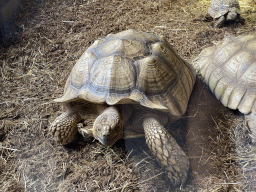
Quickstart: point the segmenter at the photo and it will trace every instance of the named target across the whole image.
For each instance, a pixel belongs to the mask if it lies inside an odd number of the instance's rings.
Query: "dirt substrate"
[[[144,138],[118,141],[113,147],[104,147],[90,137],[83,138],[79,136],[73,145],[65,148],[54,141],[52,136],[48,131],[49,124],[65,110],[53,102],[53,98],[61,97],[66,79],[75,63],[85,50],[98,38],[103,38],[110,33],[115,33],[128,29],[134,29],[159,35],[164,35],[182,57],[190,62],[205,48],[222,39],[226,35],[238,35],[255,33],[256,19],[256,6],[253,1],[245,0],[240,0],[241,13],[245,20],[245,23],[233,22],[227,23],[221,28],[213,28],[213,22],[206,16],[210,0],[174,1],[160,0],[156,1],[140,0],[129,1],[105,0],[69,0],[36,1],[28,0],[23,3],[13,20],[16,27],[20,29],[23,33],[9,43],[5,42],[0,48],[0,187],[0,191],[60,191],[87,191],[91,192],[104,191],[241,191],[255,191],[256,179],[256,171],[255,146],[248,143],[248,130],[244,124],[243,117],[238,113],[224,108],[198,81],[190,101],[188,111],[182,119],[175,123],[168,126],[170,132],[188,155],[191,163],[188,182],[182,189],[172,189],[169,185],[164,172],[155,161],[145,143]],[[88,119],[78,126],[87,126],[92,124],[93,119]]]

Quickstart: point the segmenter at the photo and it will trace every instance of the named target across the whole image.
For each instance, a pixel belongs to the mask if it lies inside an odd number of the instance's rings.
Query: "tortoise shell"
[[[216,19],[222,16],[223,16],[233,9],[235,9],[238,14],[240,12],[240,8],[238,0],[212,0],[211,4],[208,10],[209,15],[213,18]]]
[[[105,38],[97,41],[88,48],[74,66],[64,88],[64,94],[61,98],[55,99],[56,102],[65,103],[80,99],[89,101],[93,103],[107,103],[108,105],[137,103],[146,107],[170,112],[173,116],[180,116],[186,111],[187,105],[195,80],[195,74],[191,66],[178,56],[174,50],[164,38],[151,34],[143,32],[137,32],[134,30],[129,30],[114,34],[110,34]]]
[[[214,46],[204,49],[200,54],[196,60],[193,65],[199,72],[202,76],[205,81],[218,99],[222,102],[222,104],[232,109],[239,109],[242,113],[246,114],[256,111],[256,105],[255,103],[256,97],[256,36],[255,35],[246,35],[248,36],[230,37],[226,38],[224,41],[220,42]]]

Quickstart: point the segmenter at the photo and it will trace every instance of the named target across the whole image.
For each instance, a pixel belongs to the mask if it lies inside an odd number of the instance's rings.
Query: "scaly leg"
[[[225,16],[222,16],[215,22],[214,27],[217,28],[221,27],[222,24],[226,21]]]
[[[190,165],[188,158],[184,152],[176,142],[175,140],[159,122],[154,118],[146,118],[143,122],[143,126],[145,134],[146,141],[148,146],[161,164],[164,167],[171,182],[174,187],[179,185],[183,186],[187,179],[188,172]]]
[[[69,111],[66,111],[66,112],[57,117],[51,124],[50,126],[50,130],[55,138],[57,142],[62,143],[60,144],[65,145],[71,143],[74,139],[77,132],[77,124],[81,119],[81,118],[78,113],[73,112]]]

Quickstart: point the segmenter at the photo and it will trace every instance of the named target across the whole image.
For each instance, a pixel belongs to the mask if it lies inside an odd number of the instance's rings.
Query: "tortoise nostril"
[[[110,134],[110,127],[111,126],[106,125],[102,126],[102,136],[104,137],[108,137]]]

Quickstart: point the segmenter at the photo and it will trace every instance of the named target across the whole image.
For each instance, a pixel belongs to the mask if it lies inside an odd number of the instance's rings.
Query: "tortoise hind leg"
[[[55,138],[57,142],[61,143],[62,145],[66,145],[72,142],[74,139],[77,132],[77,124],[81,119],[81,118],[78,113],[70,112],[71,111],[66,111],[66,112],[57,117],[51,124],[49,128]]]
[[[143,122],[143,126],[145,134],[146,142],[148,146],[157,159],[167,172],[169,178],[173,186],[175,187],[179,185],[183,186],[186,182],[189,168],[190,164],[188,158],[184,152],[176,142],[175,140],[159,122],[154,118],[146,118]]]

